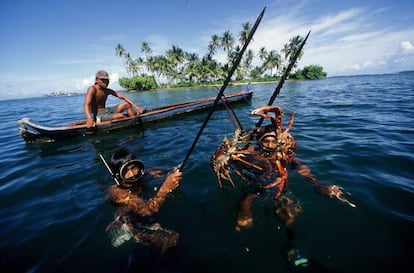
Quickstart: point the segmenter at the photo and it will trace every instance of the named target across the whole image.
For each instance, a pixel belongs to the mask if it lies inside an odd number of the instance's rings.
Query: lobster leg
[[[283,189],[287,186],[288,177],[288,173],[286,169],[287,168],[284,168],[280,160],[277,160],[276,163],[278,168],[279,176],[271,183],[263,187],[264,188],[269,189],[267,188],[277,187],[277,190],[273,198],[275,199],[279,198],[281,194]]]

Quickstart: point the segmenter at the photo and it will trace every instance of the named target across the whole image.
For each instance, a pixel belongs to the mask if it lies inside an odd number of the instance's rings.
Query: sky
[[[212,35],[221,36],[226,30],[237,36],[242,29],[242,24],[248,22],[252,25],[265,6],[266,12],[248,48],[256,52],[262,47],[280,52],[289,39],[297,35],[305,36],[311,30],[302,58],[298,64],[299,69],[309,65],[321,65],[328,76],[339,76],[393,73],[414,69],[414,1],[356,0],[339,1],[325,0],[162,0],[73,0],[69,1],[51,0],[34,1],[30,0],[3,0],[0,4],[0,100],[36,97],[56,92],[71,92],[84,93],[89,85],[93,84],[96,71],[102,69],[107,70],[111,78],[110,88],[119,89],[118,79],[127,75],[121,59],[115,55],[115,48],[119,43],[133,56],[143,56],[139,47],[146,41],[152,49],[154,55],[163,54],[174,45],[188,52],[196,53],[201,57],[207,53],[207,47]]]

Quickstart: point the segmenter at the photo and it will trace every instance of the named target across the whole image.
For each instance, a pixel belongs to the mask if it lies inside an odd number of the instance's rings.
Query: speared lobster
[[[227,180],[235,188],[235,184],[231,176],[232,171],[243,180],[247,180],[243,175],[241,171],[236,168],[236,162],[242,162],[242,167],[247,166],[252,167],[260,172],[277,172],[278,176],[268,184],[258,186],[265,189],[277,187],[277,189],[273,199],[277,199],[281,194],[283,189],[287,186],[288,178],[288,173],[285,166],[290,165],[300,174],[316,185],[316,191],[324,195],[335,198],[353,207],[357,207],[343,196],[345,194],[351,195],[341,187],[334,185],[328,185],[320,182],[311,172],[309,168],[296,158],[296,141],[289,132],[293,125],[294,119],[294,115],[290,113],[290,118],[286,128],[282,128],[282,121],[284,113],[281,107],[277,106],[264,106],[251,111],[251,115],[255,115],[265,119],[269,118],[272,124],[268,125],[263,128],[253,128],[251,133],[245,132],[240,129],[236,129],[232,140],[225,137],[214,155],[212,156],[211,163],[217,177],[220,188],[222,188],[222,180]],[[276,138],[276,149],[269,153],[251,146],[251,136],[261,136],[262,139],[269,134]],[[255,163],[249,161],[252,157],[247,158],[247,155],[252,155],[255,160]],[[262,164],[256,164],[259,160]],[[273,117],[270,113],[274,113]]]
[[[293,124],[294,117],[292,113],[287,128],[282,128],[283,109],[278,106],[265,106],[254,110],[250,114],[266,118],[271,118],[277,141],[277,152],[274,157],[265,159],[263,160],[272,160],[274,164],[266,164],[273,167],[272,171],[278,172],[279,176],[273,181],[262,188],[267,188],[278,187],[275,200],[280,194],[287,183],[287,171],[284,167],[283,163],[288,163],[294,158],[296,149],[296,143],[293,137],[288,132]],[[222,188],[222,179],[227,180],[235,188],[235,184],[231,176],[232,171],[243,179],[245,179],[241,172],[233,167],[237,161],[261,171],[268,171],[254,163],[244,160],[247,154],[257,153],[253,147],[249,147],[250,142],[248,139],[251,134],[257,134],[258,128],[255,128],[252,133],[244,132],[240,129],[236,129],[233,137],[231,140],[225,137],[215,153],[212,157],[211,162],[212,167],[217,177],[220,188]],[[275,117],[268,115],[269,112],[273,112]],[[258,158],[262,157],[258,152]]]
[[[281,160],[285,164],[290,164],[296,155],[296,142],[292,135],[289,132],[293,125],[294,119],[294,114],[290,112],[290,116],[288,124],[286,128],[282,128],[282,122],[284,114],[283,109],[279,106],[265,106],[256,109],[251,112],[251,115],[255,115],[264,118],[269,118],[271,121],[277,137],[277,146],[278,144],[277,153],[277,160]],[[274,117],[273,117],[267,113],[274,113]]]
[[[214,154],[211,159],[211,165],[217,177],[218,182],[221,189],[223,187],[222,183],[222,179],[229,181],[232,186],[235,187],[235,184],[231,176],[231,171],[233,170],[239,172],[235,170],[230,166],[231,161],[239,161],[244,163],[248,165],[252,165],[249,162],[244,160],[245,155],[251,153],[243,148],[247,143],[248,134],[240,129],[236,129],[232,139],[228,139],[225,135],[223,140]]]

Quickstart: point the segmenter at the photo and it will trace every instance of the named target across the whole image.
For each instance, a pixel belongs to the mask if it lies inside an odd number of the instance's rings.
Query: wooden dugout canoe
[[[94,134],[100,132],[141,125],[152,122],[167,119],[171,119],[181,115],[196,112],[211,107],[214,103],[216,97],[210,97],[191,101],[168,105],[160,107],[149,109],[139,116],[133,117],[127,117],[120,119],[97,123],[95,128],[86,128],[85,120],[72,122],[68,124],[59,126],[49,126],[39,123],[28,118],[22,118],[17,122],[20,136],[27,142],[48,141],[53,141],[78,136]],[[232,93],[225,95],[226,101],[233,105],[237,103],[246,103],[251,101],[253,91],[240,91],[242,92]],[[223,102],[221,99],[218,104],[222,106]]]

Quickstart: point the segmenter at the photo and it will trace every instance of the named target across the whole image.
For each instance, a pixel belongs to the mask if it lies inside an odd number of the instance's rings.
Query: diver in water
[[[161,177],[166,174],[166,170],[146,170],[144,163],[138,159],[135,155],[125,150],[120,150],[112,155],[111,159],[108,165],[102,155],[101,157],[116,183],[108,189],[108,200],[117,207],[114,221],[107,226],[106,231],[109,235],[113,246],[117,247],[131,239],[138,243],[158,248],[161,254],[165,253],[170,247],[175,246],[179,238],[179,234],[171,230],[162,228],[153,216],[158,212],[169,194],[178,187],[183,175],[178,169],[179,165],[170,173],[166,177],[160,188],[154,187],[155,195],[146,200],[144,197],[145,193],[145,186],[148,176],[155,177]]]
[[[281,221],[285,227],[287,238],[287,242],[283,253],[289,263],[293,264],[296,267],[307,267],[309,260],[300,255],[294,244],[295,238],[294,222],[296,218],[302,210],[300,203],[294,200],[291,193],[284,191],[287,184],[288,174],[279,155],[277,134],[272,126],[266,126],[257,136],[257,147],[250,147],[251,152],[246,160],[253,163],[255,167],[250,167],[244,166],[241,172],[243,178],[248,182],[244,189],[244,194],[239,202],[236,223],[236,230],[239,231],[243,228],[250,228],[253,224],[253,217],[252,208],[254,200],[259,196],[265,208],[269,208],[274,212],[277,219]]]
[[[283,250],[283,253],[288,262],[296,268],[301,267],[310,267],[310,262],[307,258],[303,257],[295,246],[295,240],[296,238],[294,225],[296,217],[302,212],[302,207],[290,191],[286,190],[288,179],[287,167],[297,172],[306,178],[315,185],[315,191],[320,194],[335,198],[354,207],[356,206],[347,200],[343,195],[344,193],[342,188],[335,185],[328,185],[320,182],[307,166],[302,162],[296,158],[296,143],[291,135],[285,131],[279,130],[275,123],[272,119],[272,124],[263,127],[256,131],[257,147],[251,146],[247,149],[251,152],[244,159],[253,165],[243,165],[240,173],[242,178],[248,182],[245,187],[244,194],[239,203],[236,224],[236,230],[243,228],[250,228],[253,224],[253,219],[252,208],[254,200],[260,196],[264,204],[265,208],[271,208],[274,212],[276,217],[284,224],[287,238],[287,242]]]

